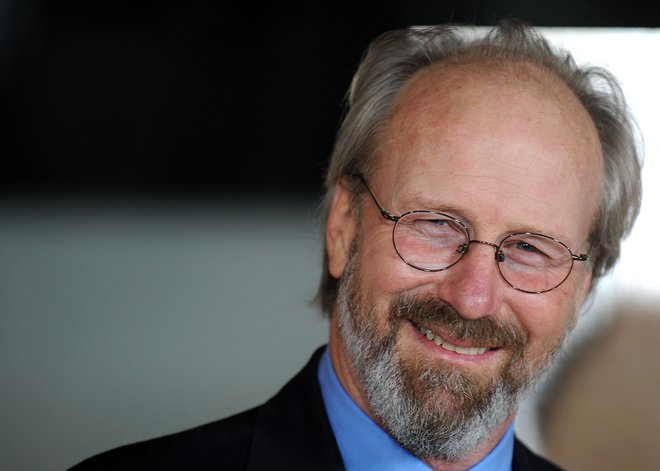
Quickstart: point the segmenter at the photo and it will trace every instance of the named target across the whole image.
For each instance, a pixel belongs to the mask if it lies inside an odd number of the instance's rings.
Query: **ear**
[[[351,203],[351,194],[344,186],[345,182],[342,178],[336,185],[330,210],[328,216],[326,231],[326,249],[328,257],[328,266],[330,274],[335,278],[340,278],[343,273],[347,263],[349,251],[356,232],[356,222]]]

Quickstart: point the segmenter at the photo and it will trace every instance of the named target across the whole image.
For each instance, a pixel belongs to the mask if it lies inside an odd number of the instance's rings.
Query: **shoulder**
[[[516,438],[514,444],[513,466],[512,467],[513,471],[562,471],[559,467],[542,457],[534,453]]]
[[[99,470],[195,470],[218,469],[243,469],[248,457],[254,431],[258,407],[219,421],[214,422],[170,435],[124,446],[114,449],[88,459],[73,467],[70,471]]]

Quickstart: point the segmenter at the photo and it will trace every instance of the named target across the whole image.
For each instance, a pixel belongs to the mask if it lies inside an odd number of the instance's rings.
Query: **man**
[[[233,417],[178,434],[114,450],[82,463],[78,469],[365,469],[505,470],[556,469],[529,451],[513,436],[513,423],[521,397],[546,372],[577,320],[580,308],[596,282],[618,259],[620,243],[633,224],[640,204],[640,165],[632,126],[618,86],[608,73],[599,69],[578,69],[566,54],[552,50],[533,30],[516,24],[506,24],[483,36],[450,27],[416,28],[386,34],[373,43],[354,77],[348,97],[348,111],[339,132],[326,180],[325,266],[319,299],[331,322],[329,346],[316,353],[305,369],[266,404]]]

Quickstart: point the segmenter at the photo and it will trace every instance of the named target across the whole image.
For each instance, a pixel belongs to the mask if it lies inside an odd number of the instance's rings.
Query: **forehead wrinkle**
[[[554,159],[549,162],[545,159],[543,151],[535,151],[521,145],[512,151],[505,151],[517,159],[511,161],[500,158],[500,154],[504,152],[502,149],[502,140],[491,136],[487,136],[482,139],[486,142],[488,151],[474,156],[481,161],[488,159],[498,161],[503,174],[519,173],[528,178],[532,175],[534,170],[537,166],[539,161],[542,161],[544,166],[544,178],[551,176],[563,178],[569,170],[570,163],[563,159]],[[480,166],[475,166],[475,173],[464,173],[475,178],[480,178],[478,171]],[[493,174],[485,175],[481,178],[491,178],[496,181],[504,180]],[[520,189],[520,185],[515,182],[511,182],[515,189]],[[510,147],[512,143],[508,143]],[[573,171],[577,171],[576,167]]]
[[[430,98],[420,100],[428,95],[428,89],[417,87],[406,96],[406,100],[400,100],[396,112],[389,119],[386,135],[380,141],[380,155],[389,154],[391,164],[398,165],[404,163],[396,155],[406,155],[406,150],[415,148],[431,133],[442,133],[447,117],[455,115],[456,128],[453,135],[447,136],[445,145],[473,141],[478,137],[461,134],[460,124],[464,111],[471,106],[469,102],[466,106],[465,99],[460,109],[455,108],[452,96],[444,96],[445,100],[433,99],[443,92],[432,88]],[[534,95],[536,99],[544,103],[542,114],[555,115],[573,126],[584,128],[585,132],[579,134],[578,139],[583,142],[591,141],[590,134],[575,112],[570,112],[564,104],[558,103],[554,95],[541,95],[538,90],[532,91],[527,87],[522,91],[527,95]],[[516,151],[521,156],[514,164],[510,164],[512,170],[525,171],[534,168],[536,159],[542,156],[542,152],[535,152],[521,146]],[[582,164],[576,159],[555,159],[551,171],[552,176],[565,176],[568,166],[574,167],[572,171],[578,171]],[[487,134],[478,138],[486,142],[491,150],[490,154],[482,154],[478,158],[498,158],[497,152],[502,146],[501,140]],[[528,117],[529,126],[536,126],[537,120],[533,117]],[[471,100],[466,100],[478,106],[481,100],[478,96]],[[565,144],[559,141],[557,147],[566,148]],[[444,149],[438,148],[435,152],[440,153]],[[416,106],[404,106],[413,102]],[[509,146],[516,143],[507,142]]]
[[[375,171],[387,166],[394,177],[390,191],[400,186],[407,187],[407,179],[424,178],[431,172],[437,172],[445,161],[456,176],[469,176],[474,180],[465,188],[455,189],[456,200],[466,200],[466,205],[433,200],[431,187],[431,198],[408,196],[400,198],[389,195],[392,210],[428,209],[454,214],[474,222],[497,221],[497,214],[469,215],[470,191],[485,194],[484,185],[489,181],[493,184],[489,191],[497,193],[492,199],[501,201],[495,213],[517,207],[523,199],[527,201],[527,216],[509,217],[507,224],[494,227],[540,232],[569,242],[560,222],[543,224],[542,212],[533,217],[536,207],[546,206],[553,190],[544,193],[526,185],[532,178],[548,187],[548,179],[561,185],[562,179],[579,179],[590,188],[598,170],[592,165],[594,156],[602,159],[598,136],[589,115],[570,90],[553,75],[540,73],[526,77],[501,70],[492,73],[481,66],[476,74],[457,74],[455,68],[438,72],[425,69],[412,78],[400,93],[395,108],[381,134],[380,162]],[[537,115],[517,115],[522,126],[531,126],[529,133],[542,130],[547,117],[558,126],[556,142],[546,141],[545,147],[530,148],[491,134],[488,121],[484,121],[483,132],[470,134],[460,122],[467,108],[480,105],[483,94],[504,84],[506,96],[517,97],[513,103],[523,101],[521,95],[537,101]],[[493,162],[489,175],[479,173],[479,164],[450,165],[452,154],[457,151],[456,158],[461,159],[465,151],[470,152],[470,146],[475,153],[473,161]],[[582,196],[574,201],[591,206],[584,213],[595,214],[599,199],[593,197],[590,202]],[[563,190],[564,199],[581,196],[579,189],[569,186]],[[487,98],[506,105],[508,98],[490,93]],[[520,199],[502,198],[507,194],[520,194]],[[459,91],[460,108],[454,97],[453,91]],[[506,150],[510,158],[497,159]],[[416,161],[415,168],[410,167],[407,158]],[[555,213],[560,220],[561,208],[556,207]],[[572,153],[578,150],[588,154],[577,156]],[[442,129],[452,122],[451,132]],[[492,130],[497,131],[498,122],[494,121]],[[471,145],[481,141],[480,149]],[[572,128],[573,132],[568,136],[565,131]],[[601,188],[597,183],[594,192]],[[523,187],[528,193],[522,194]]]

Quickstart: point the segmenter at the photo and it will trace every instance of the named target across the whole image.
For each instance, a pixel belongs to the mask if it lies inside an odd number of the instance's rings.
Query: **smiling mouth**
[[[482,355],[488,351],[493,350],[486,347],[462,347],[454,345],[434,333],[417,322],[412,322],[416,329],[430,341],[448,351],[454,352],[461,355],[475,356]]]

